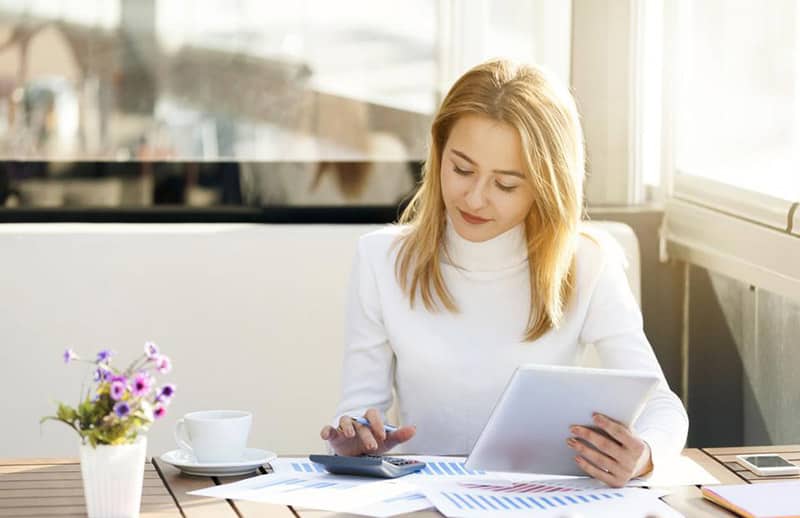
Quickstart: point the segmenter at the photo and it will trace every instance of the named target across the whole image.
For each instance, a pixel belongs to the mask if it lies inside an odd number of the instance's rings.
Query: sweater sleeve
[[[368,408],[377,408],[385,419],[386,413],[392,403],[392,390],[394,379],[394,353],[390,345],[384,324],[374,268],[370,261],[365,239],[361,238],[358,243],[358,247],[351,275],[346,303],[345,342],[342,373],[342,385],[341,396],[333,426],[338,426],[339,418],[344,415],[362,416]]]
[[[630,289],[621,261],[612,255],[607,257],[593,291],[581,335],[581,342],[594,344],[603,366],[607,368],[646,371],[655,373],[662,379],[648,400],[642,413],[633,426],[634,432],[650,446],[654,468],[664,464],[672,457],[679,454],[684,446],[688,431],[688,418],[682,403],[669,387],[653,350],[644,333],[641,312]]]

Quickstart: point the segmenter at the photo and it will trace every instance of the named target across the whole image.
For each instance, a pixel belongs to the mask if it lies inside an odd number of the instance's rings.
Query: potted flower
[[[75,407],[59,402],[56,415],[42,418],[42,422],[49,420],[61,421],[76,431],[80,438],[80,459],[86,505],[89,517],[114,516],[138,516],[140,506],[146,450],[146,438],[144,434],[153,422],[166,414],[166,408],[175,393],[175,386],[171,384],[155,385],[155,373],[166,374],[172,369],[170,359],[161,353],[155,343],[146,342],[143,354],[122,371],[112,365],[113,351],[101,350],[94,360],[81,360],[71,348],[64,351],[64,363],[83,362],[91,365],[92,379],[81,402]]]

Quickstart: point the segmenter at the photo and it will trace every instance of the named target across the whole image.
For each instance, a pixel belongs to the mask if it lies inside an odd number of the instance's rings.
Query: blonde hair
[[[534,203],[525,221],[530,275],[531,309],[524,340],[532,341],[560,324],[566,306],[572,296],[576,239],[582,214],[582,186],[584,174],[583,136],[575,103],[569,92],[535,66],[516,65],[506,60],[492,60],[474,67],[457,80],[443,101],[432,123],[428,155],[422,171],[423,178],[419,189],[400,218],[400,223],[408,223],[410,227],[401,239],[396,265],[397,277],[413,308],[418,294],[428,311],[437,311],[440,305],[454,313],[458,309],[443,279],[440,263],[446,220],[440,177],[442,153],[454,125],[464,114],[480,115],[508,124],[517,130],[523,151],[524,163],[534,190]]]

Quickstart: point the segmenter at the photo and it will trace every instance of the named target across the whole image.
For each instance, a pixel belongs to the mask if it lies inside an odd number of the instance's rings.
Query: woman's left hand
[[[569,430],[574,436],[567,440],[568,446],[577,452],[576,462],[581,469],[589,475],[604,482],[612,487],[622,487],[631,479],[647,473],[653,469],[650,449],[648,445],[631,431],[628,427],[601,414],[593,414],[593,421],[596,427],[602,430],[605,434],[584,426],[573,425]],[[593,448],[585,443],[593,444]]]

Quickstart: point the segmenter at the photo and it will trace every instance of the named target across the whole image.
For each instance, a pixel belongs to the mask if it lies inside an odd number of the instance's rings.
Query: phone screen
[[[768,456],[751,456],[745,457],[745,460],[755,466],[760,468],[779,467],[791,467],[796,466],[779,456],[773,455]]]

